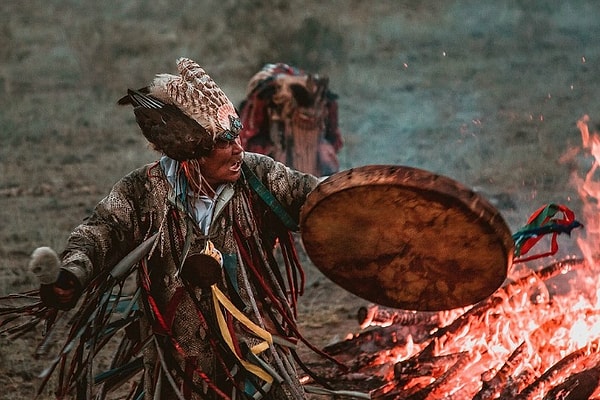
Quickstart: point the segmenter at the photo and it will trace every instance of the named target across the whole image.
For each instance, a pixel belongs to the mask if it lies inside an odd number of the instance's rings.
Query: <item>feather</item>
[[[231,101],[207,73],[195,62],[187,58],[181,58],[176,61],[179,75],[157,74],[151,85],[137,90],[129,89],[127,95],[119,99],[117,103],[121,105],[133,104],[136,120],[144,135],[156,149],[179,161],[194,159],[207,155],[213,149],[215,139],[224,134],[236,138],[242,128],[242,123]]]
[[[118,105],[134,105],[133,101],[128,89],[128,94],[120,98],[117,102]],[[137,90],[137,92],[147,95],[149,94],[149,87],[147,86]]]
[[[157,150],[161,151],[171,158],[180,161],[197,158],[208,155],[214,146],[214,142],[211,135],[197,122],[185,114],[177,107],[171,104],[167,104],[156,98],[139,91],[128,89],[128,95],[119,100],[119,104],[133,104],[136,120],[147,140],[154,145]]]

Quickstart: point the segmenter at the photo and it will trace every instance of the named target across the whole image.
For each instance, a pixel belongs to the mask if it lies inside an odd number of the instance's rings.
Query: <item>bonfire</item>
[[[486,299],[472,306],[444,311],[428,312],[406,311],[374,305],[358,310],[357,314],[362,330],[348,339],[326,347],[326,351],[348,365],[350,371],[327,370],[326,377],[338,387],[367,391],[371,399],[600,399],[600,285],[594,246],[600,239],[599,205],[600,183],[595,181],[600,160],[600,135],[589,132],[587,115],[578,122],[584,147],[593,159],[591,168],[583,178],[572,176],[584,205],[585,234],[576,240],[584,257],[564,259],[535,269],[514,263],[503,286]],[[551,249],[546,255],[556,254],[556,243],[553,239]]]
[[[316,373],[305,378],[306,387],[319,394],[319,389],[310,385],[316,381],[328,388],[321,392],[360,398],[387,399],[600,399],[600,285],[594,245],[599,242],[600,228],[599,215],[600,183],[595,181],[600,160],[600,135],[589,132],[587,116],[577,123],[582,136],[583,146],[593,157],[591,168],[583,178],[572,176],[584,204],[585,235],[577,240],[584,257],[566,259],[533,269],[522,263],[531,259],[525,253],[547,233],[552,233],[551,250],[538,256],[554,255],[557,249],[556,236],[579,226],[571,211],[562,206],[548,205],[539,209],[528,222],[526,227],[515,234],[516,258],[503,285],[491,295],[473,305],[442,311],[407,311],[374,304],[357,312],[361,331],[349,339],[327,346],[324,351],[348,367],[344,371],[328,362],[309,365]],[[37,291],[2,298],[0,330],[16,338],[41,323],[50,326],[63,315],[40,304]],[[64,369],[65,365],[57,357],[43,374],[42,389],[54,368]],[[45,336],[36,351],[36,355],[45,355],[48,345],[56,338]],[[60,351],[64,358],[73,348],[69,344]],[[101,382],[109,379],[96,376],[96,381]],[[125,315],[132,310],[120,311],[114,310]],[[552,229],[548,229],[547,221],[553,223]]]

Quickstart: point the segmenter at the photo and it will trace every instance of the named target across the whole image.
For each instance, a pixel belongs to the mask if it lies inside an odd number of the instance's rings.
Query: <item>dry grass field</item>
[[[600,122],[600,10],[594,0],[559,1],[389,0],[370,2],[355,0],[310,1],[256,0],[89,1],[85,0],[2,0],[0,18],[0,295],[35,288],[35,279],[26,269],[29,253],[38,246],[49,245],[60,251],[70,230],[83,219],[117,179],[139,165],[156,159],[157,154],[149,150],[135,123],[131,110],[115,104],[128,88],[144,87],[159,72],[175,72],[175,60],[182,55],[198,61],[236,103],[242,100],[248,79],[266,62],[285,62],[330,76],[331,89],[339,95],[340,123],[345,142],[340,158],[343,169],[366,164],[402,164],[444,174],[480,191],[500,209],[511,229],[518,229],[535,209],[548,202],[565,203],[579,214],[583,205],[571,178],[588,170],[591,158],[582,149],[576,122],[584,113]],[[304,333],[320,346],[343,339],[345,334],[359,329],[353,318],[359,305],[366,303],[332,284],[307,261],[308,291],[301,305]],[[37,338],[33,335],[13,340],[0,338],[0,381],[3,400],[33,398],[39,373],[47,360],[33,360],[32,350]],[[573,240],[566,238],[557,257],[577,253]]]

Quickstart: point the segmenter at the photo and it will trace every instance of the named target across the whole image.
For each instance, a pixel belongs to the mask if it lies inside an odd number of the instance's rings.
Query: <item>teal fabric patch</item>
[[[237,255],[234,253],[230,253],[226,254],[223,254],[223,265],[228,277],[236,292],[239,293],[239,288],[237,278]]]

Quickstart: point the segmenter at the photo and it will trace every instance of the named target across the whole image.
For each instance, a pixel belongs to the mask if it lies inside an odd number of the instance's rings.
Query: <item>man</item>
[[[296,300],[302,289],[302,273],[293,245],[291,234],[306,196],[316,187],[318,180],[312,175],[295,171],[264,155],[244,152],[239,139],[240,119],[228,98],[198,64],[183,57],[177,61],[179,75],[159,74],[148,88],[130,92],[119,103],[133,105],[137,121],[144,135],[163,156],[159,161],[142,167],[122,178],[96,207],[90,217],[73,231],[61,256],[60,273],[56,282],[42,285],[40,292],[45,304],[61,309],[73,308],[81,295],[86,294],[79,313],[90,318],[79,318],[75,324],[83,333],[68,339],[86,338],[87,342],[77,348],[75,356],[103,340],[100,332],[90,340],[91,319],[99,320],[108,328],[110,323],[98,316],[105,312],[108,316],[107,290],[120,287],[125,278],[114,272],[116,264],[142,244],[144,248],[137,263],[137,295],[141,310],[125,326],[130,350],[121,352],[112,365],[110,377],[95,377],[109,387],[108,381],[135,374],[136,353],[143,353],[143,395],[147,399],[248,398],[300,399],[305,397],[295,370],[294,345],[301,337],[295,324]],[[285,268],[279,267],[273,252],[276,243],[281,247]],[[77,383],[79,396],[87,399],[91,383]],[[87,371],[80,360],[73,369]],[[137,388],[135,396],[141,396],[142,388]]]

